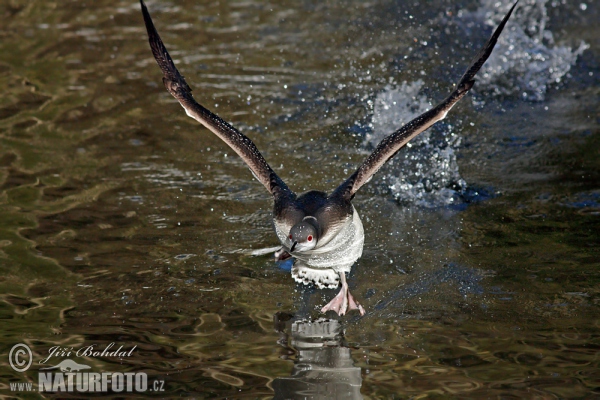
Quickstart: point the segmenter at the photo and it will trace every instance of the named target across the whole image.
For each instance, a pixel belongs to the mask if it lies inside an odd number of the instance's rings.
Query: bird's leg
[[[363,315],[365,314],[365,310],[360,304],[355,301],[354,297],[350,293],[344,272],[340,272],[339,274],[342,285],[340,292],[336,295],[332,301],[322,308],[321,312],[324,313],[327,311],[331,310],[335,312],[341,316],[345,314],[347,310],[359,310],[360,314]]]

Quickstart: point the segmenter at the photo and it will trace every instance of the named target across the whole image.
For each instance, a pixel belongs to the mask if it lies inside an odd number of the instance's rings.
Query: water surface
[[[151,380],[164,380],[166,392],[145,396],[213,398],[287,398],[299,390],[320,391],[330,398],[592,398],[600,396],[600,285],[600,80],[599,8],[595,2],[522,1],[480,83],[444,121],[401,153],[358,193],[354,202],[365,227],[365,249],[348,280],[353,292],[368,312],[324,321],[318,311],[336,292],[295,285],[285,265],[276,265],[269,256],[250,256],[251,251],[278,245],[270,223],[271,198],[230,149],[188,117],[162,87],[160,73],[150,53],[137,2],[108,0],[93,2],[10,2],[0,7],[0,82],[5,91],[0,101],[0,310],[2,322],[0,391],[12,397],[35,397],[10,391],[9,382],[37,382],[41,362],[52,346],[104,348],[112,343],[136,349],[131,357],[73,357],[97,371],[146,372]],[[415,113],[444,98],[509,5],[483,1],[400,4],[396,2],[148,2],[158,30],[198,100],[250,136],[279,175],[296,191],[333,189],[355,169],[381,137]],[[35,354],[32,368],[21,374],[10,368],[6,355],[15,343],[28,343]]]

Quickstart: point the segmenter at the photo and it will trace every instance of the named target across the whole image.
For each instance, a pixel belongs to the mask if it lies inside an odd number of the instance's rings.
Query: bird
[[[175,65],[156,29],[144,1],[140,0],[141,8],[152,54],[163,73],[163,82],[166,89],[183,107],[187,115],[200,123],[222,140],[246,163],[252,174],[267,190],[273,196],[273,227],[282,247],[274,254],[278,261],[294,257],[292,276],[297,282],[314,285],[320,289],[341,287],[339,293],[321,309],[322,314],[331,310],[341,316],[352,310],[358,310],[361,316],[365,314],[365,310],[350,292],[346,279],[346,274],[361,256],[364,243],[364,231],[362,223],[352,201],[359,189],[368,182],[379,169],[413,138],[444,118],[454,105],[465,96],[475,83],[475,76],[492,52],[497,41],[518,2],[514,3],[486,43],[479,51],[449,95],[437,105],[415,118],[384,138],[373,151],[358,167],[355,172],[330,193],[312,190],[299,195],[292,191],[270,166],[252,141],[233,126],[197,102],[193,96],[191,89]]]

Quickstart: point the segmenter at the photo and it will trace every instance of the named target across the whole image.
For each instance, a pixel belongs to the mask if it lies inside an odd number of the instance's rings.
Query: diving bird
[[[331,302],[320,309],[324,313],[331,310],[343,316],[348,310],[358,310],[362,316],[366,311],[354,298],[348,288],[345,274],[349,273],[354,262],[361,256],[364,240],[364,233],[361,221],[351,202],[358,190],[371,179],[374,174],[410,140],[444,118],[450,110],[475,84],[475,76],[490,55],[502,31],[518,2],[514,4],[487,42],[476,56],[450,95],[436,106],[417,117],[383,139],[375,149],[350,177],[329,194],[312,190],[300,195],[295,194],[272,169],[251,140],[227,122],[198,103],[192,95],[191,89],[174,64],[155,27],[145,4],[140,0],[144,20],[152,53],[164,75],[163,82],[167,90],[181,105],[188,116],[198,121],[221,139],[237,153],[247,165],[256,179],[272,194],[274,202],[273,215],[274,230],[283,247],[274,254],[279,260],[291,257],[296,258],[291,274],[296,281],[307,284],[312,283],[319,288],[336,288],[341,284],[341,289]]]

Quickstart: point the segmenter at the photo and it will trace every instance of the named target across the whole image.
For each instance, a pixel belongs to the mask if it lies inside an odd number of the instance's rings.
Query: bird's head
[[[318,229],[314,224],[305,219],[292,227],[288,236],[290,243],[290,252],[300,252],[314,249],[318,241]]]

